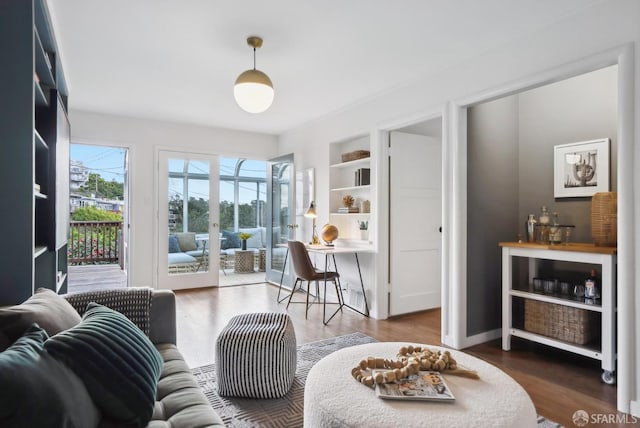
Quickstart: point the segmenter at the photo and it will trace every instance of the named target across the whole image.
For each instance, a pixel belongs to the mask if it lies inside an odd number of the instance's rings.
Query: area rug
[[[217,393],[217,383],[214,364],[191,369],[211,405],[227,427],[233,427],[294,428],[303,426],[303,410],[305,381],[312,366],[322,358],[337,350],[351,346],[375,342],[378,340],[361,333],[354,333],[300,345],[297,348],[297,368],[295,378],[291,389],[284,397],[277,399],[251,399],[220,397]],[[538,416],[538,428],[562,427],[540,416]]]

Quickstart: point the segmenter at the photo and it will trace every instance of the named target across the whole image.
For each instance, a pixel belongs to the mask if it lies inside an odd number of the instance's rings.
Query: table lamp
[[[304,216],[308,218],[312,218],[313,222],[312,227],[312,237],[310,243],[312,245],[319,245],[320,241],[318,237],[316,226],[316,221],[317,215],[314,201],[311,201],[310,205],[306,212],[305,212]]]

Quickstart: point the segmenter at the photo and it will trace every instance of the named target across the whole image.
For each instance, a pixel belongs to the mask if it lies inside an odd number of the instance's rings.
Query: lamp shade
[[[315,206],[315,202],[312,201],[309,207],[305,213],[304,216],[308,218],[317,218],[317,215]]]
[[[236,80],[234,87],[234,96],[237,103],[242,109],[250,113],[260,113],[266,111],[272,104],[274,97],[274,92],[272,83],[269,77],[261,71],[256,69],[249,69],[240,74]]]

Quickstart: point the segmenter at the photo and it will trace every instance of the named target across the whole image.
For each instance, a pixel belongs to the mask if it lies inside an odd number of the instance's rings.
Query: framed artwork
[[[598,192],[606,192],[610,190],[610,138],[600,139],[554,146],[554,198],[579,197],[589,197]]]

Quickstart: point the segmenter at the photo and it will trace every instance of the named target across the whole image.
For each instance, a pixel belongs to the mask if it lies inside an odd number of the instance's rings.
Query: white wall
[[[277,140],[275,136],[201,126],[115,116],[82,111],[70,111],[71,143],[111,145],[130,148],[129,155],[129,185],[131,190],[130,209],[130,252],[129,285],[136,287],[150,286],[155,288],[155,266],[154,253],[156,222],[156,199],[154,178],[157,170],[157,162],[156,153],[159,148],[227,156],[266,160],[277,155]]]
[[[369,132],[373,135],[387,124],[438,111],[450,103],[465,105],[469,100],[503,96],[510,92],[518,92],[529,87],[583,73],[576,64],[600,62],[593,69],[613,64],[612,55],[607,53],[632,42],[631,53],[634,70],[628,75],[635,83],[635,96],[621,101],[627,104],[627,111],[621,114],[621,123],[634,123],[633,136],[625,135],[627,141],[640,141],[640,110],[634,105],[640,96],[640,2],[634,0],[596,1],[592,7],[572,16],[559,18],[556,23],[535,34],[507,41],[495,50],[483,53],[471,61],[453,66],[439,73],[424,76],[420,80],[324,117],[280,136],[280,153],[295,152],[296,164],[305,167],[315,167],[317,172],[317,189],[328,188],[328,143]],[[640,211],[640,168],[633,168],[633,163],[640,165],[640,144],[631,148],[629,143],[626,147],[626,166],[619,165],[621,174],[637,185],[625,188],[634,197],[634,204],[624,209],[628,236],[633,236],[633,244],[620,246],[625,251],[619,258],[628,269],[622,275],[632,283],[633,291],[625,290],[630,305],[623,313],[629,313],[632,303],[639,304],[634,278],[640,278],[640,235],[633,211]],[[618,407],[640,413],[636,392],[640,390],[640,370],[636,358],[638,345],[635,341],[635,329],[640,329],[640,316],[628,315],[631,322],[623,321],[624,326],[633,329],[624,335],[625,343],[620,345],[625,375],[633,379],[633,387],[623,386],[621,381],[618,389],[624,393]],[[448,169],[454,173],[449,180],[454,191],[460,178],[466,183],[466,150],[456,146],[449,148]],[[451,234],[452,258],[459,256],[460,248],[464,248],[466,230],[454,230]],[[319,192],[317,196],[320,217],[327,218],[328,197]],[[466,307],[466,295],[459,289],[452,299],[452,305],[460,309]],[[379,295],[387,292],[384,272],[379,272],[375,291]],[[452,123],[447,123],[453,139],[445,136],[445,146],[458,140],[459,128]],[[456,283],[464,274],[462,265],[461,272],[449,272],[453,281],[446,286],[459,287]],[[449,207],[466,206],[464,189]],[[457,317],[466,329],[466,314],[458,312]],[[464,220],[465,213],[452,211],[452,216],[461,216]],[[377,213],[386,207],[375,207]],[[379,248],[385,244],[381,240]]]

